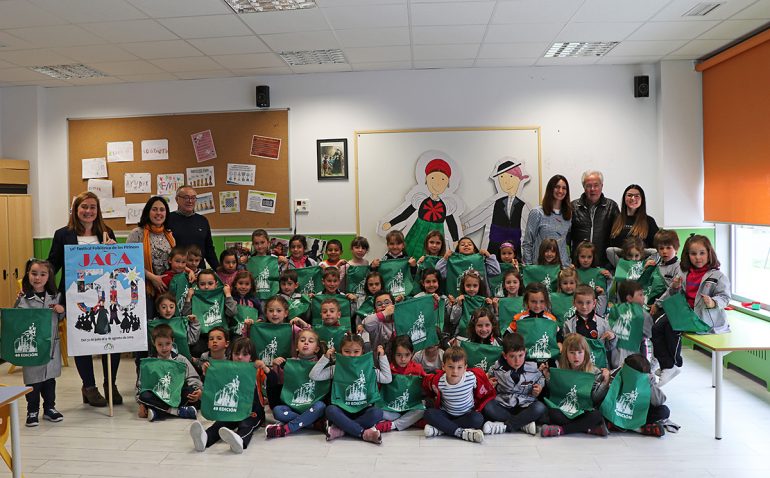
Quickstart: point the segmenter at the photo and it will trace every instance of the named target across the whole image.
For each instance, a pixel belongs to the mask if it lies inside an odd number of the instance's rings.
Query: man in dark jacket
[[[609,265],[606,254],[612,225],[615,219],[619,214],[619,208],[616,202],[604,196],[602,192],[603,186],[603,174],[598,171],[585,171],[581,179],[585,192],[577,199],[572,201],[573,215],[570,236],[570,243],[572,252],[583,241],[591,241],[596,247],[595,265],[605,268]]]
[[[214,246],[209,223],[206,217],[195,212],[195,208],[197,196],[195,190],[189,186],[183,186],[176,191],[176,199],[178,207],[177,211],[170,213],[168,219],[168,227],[172,231],[177,246],[183,246],[195,245],[199,246],[208,265],[215,270],[218,265],[218,261]]]

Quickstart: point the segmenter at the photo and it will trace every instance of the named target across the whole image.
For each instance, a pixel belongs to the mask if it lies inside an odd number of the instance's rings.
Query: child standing
[[[390,367],[392,375],[404,375],[421,377],[425,377],[426,373],[421,365],[413,361],[414,351],[413,345],[410,337],[405,335],[395,337],[389,345]],[[387,411],[383,411],[383,420],[376,424],[376,428],[381,432],[388,432],[392,430],[402,431],[407,429],[419,421],[424,416],[424,410],[411,410],[401,413]]]
[[[445,240],[441,232],[437,230],[431,230],[425,237],[423,246],[424,254],[417,261],[418,266],[424,263],[428,257],[435,258],[437,260],[445,255],[446,251],[446,245]]]
[[[577,246],[575,253],[575,262],[578,266],[577,269],[579,277],[581,277],[581,272],[588,271],[595,268],[596,247],[592,242],[584,241]],[[606,289],[594,284],[597,300],[601,299],[603,307],[599,308],[599,312],[603,315],[606,311],[607,300]],[[612,274],[606,269],[600,269],[599,273],[608,281],[612,280]]]
[[[27,407],[26,427],[34,427],[39,425],[40,398],[43,397],[43,417],[47,420],[54,422],[59,422],[63,420],[63,415],[55,409],[56,389],[55,379],[61,375],[61,359],[59,331],[59,321],[63,320],[65,311],[60,302],[60,294],[57,290],[52,265],[47,261],[31,259],[26,263],[24,276],[22,280],[22,292],[14,304],[14,308],[30,309],[35,308],[44,308],[51,309],[51,338],[50,361],[44,365],[23,367],[23,378],[25,386],[31,387],[32,391],[26,395]]]
[[[164,419],[168,416],[175,416],[188,419],[197,419],[197,410],[193,404],[198,403],[202,394],[202,383],[198,374],[186,357],[173,352],[173,332],[170,326],[162,324],[155,327],[152,332],[152,340],[157,358],[165,360],[173,360],[184,364],[186,368],[185,384],[181,390],[182,400],[179,407],[171,407],[161,400],[151,391],[147,390],[140,392],[139,387],[141,376],[137,379],[137,402],[147,407],[147,419],[151,422]]]
[[[653,239],[657,253],[657,260],[651,258],[646,262],[645,267],[657,266],[661,275],[666,283],[666,287],[671,287],[672,282],[681,270],[679,258],[677,256],[677,252],[680,246],[679,237],[675,230],[659,229]],[[660,310],[660,300],[658,299],[651,307],[650,312],[654,319],[658,318]]]
[[[455,252],[463,255],[480,254],[485,258],[485,270],[487,276],[495,276],[501,273],[500,265],[495,255],[491,254],[486,250],[479,250],[471,238],[467,237],[463,237],[458,242]],[[445,254],[436,264],[436,268],[441,274],[443,278],[446,278],[447,268],[447,261],[454,251],[448,250]]]
[[[210,269],[205,269],[199,272],[197,279],[198,290],[207,291],[218,289],[218,278],[214,271]],[[223,287],[224,301],[224,316],[225,322],[231,321],[238,311],[236,302],[232,297],[231,288],[226,283]],[[187,316],[192,315],[192,298],[196,290],[190,287],[182,308],[182,315]],[[206,334],[201,334],[197,343],[190,343],[191,353],[195,356],[199,356],[204,347],[207,340]]]
[[[593,288],[584,284],[580,284],[575,291],[574,298],[575,314],[565,320],[563,326],[565,335],[572,333],[576,333],[586,338],[603,341],[608,357],[616,350],[617,339],[616,335],[605,318],[596,312],[597,305],[596,294]]]
[[[709,239],[701,235],[692,235],[685,242],[679,273],[672,281],[671,285],[661,298],[661,301],[675,294],[684,294],[688,304],[702,321],[712,328],[706,333],[713,334],[728,333],[730,330],[725,309],[731,299],[730,284],[726,275],[719,270],[720,263]],[[681,349],[681,333],[673,331],[666,317],[662,316],[656,324],[657,334],[653,334],[653,343],[658,345],[655,355],[660,364],[661,387],[680,373],[682,364]]]
[[[515,252],[515,247],[512,243],[508,242],[503,242],[500,246],[500,254],[499,263],[511,264],[513,269],[517,270],[519,269],[519,265]]]
[[[193,281],[195,276],[192,270],[188,269],[187,264],[188,251],[185,247],[175,246],[170,251],[168,260],[169,268],[161,277],[163,283],[167,288],[174,276],[190,271],[191,273],[187,280]]]
[[[389,340],[395,336],[395,327],[393,315],[395,310],[395,301],[393,297],[389,292],[382,291],[374,296],[374,300],[375,312],[367,316],[362,323],[364,329],[369,335],[372,350],[376,349],[380,346],[384,346]]]
[[[600,436],[607,436],[609,433],[601,413],[598,408],[608,391],[610,374],[608,369],[597,369],[591,361],[589,347],[583,336],[576,334],[571,334],[565,337],[562,351],[559,361],[559,368],[594,373],[594,381],[591,392],[591,399],[595,407],[593,410],[587,411],[572,419],[568,418],[561,410],[553,408],[547,409],[551,425],[544,425],[541,429],[541,437],[553,437],[573,433],[583,432]],[[550,377],[547,369],[545,369],[546,381]]]
[[[487,294],[487,290],[486,285],[477,271],[473,270],[468,270],[460,279],[460,285],[459,289],[461,293],[455,300],[453,304],[447,306],[448,310],[447,332],[452,337],[466,333],[467,325],[462,319],[464,317],[470,317],[474,310],[488,301],[491,303],[491,299],[484,300]],[[478,298],[476,301],[470,298]]]
[[[233,453],[241,454],[248,446],[255,430],[265,422],[265,411],[259,399],[258,392],[255,388],[253,396],[251,414],[239,422],[216,421],[205,430],[200,422],[196,421],[192,424],[189,431],[196,451],[203,452],[221,439],[229,445]],[[246,337],[241,337],[233,343],[231,361],[249,363],[253,362],[256,354],[253,343]]]
[[[409,257],[405,251],[405,241],[403,233],[398,230],[391,230],[386,235],[386,243],[388,251],[386,253],[381,259],[374,259],[371,264],[371,268],[375,269],[379,267],[380,261],[385,260],[409,258],[409,264],[412,268],[416,266],[416,261],[414,257]]]
[[[284,269],[296,269],[315,266],[317,262],[305,254],[307,247],[307,238],[303,235],[293,235],[289,241],[289,247],[290,255],[287,259],[286,263],[282,265]]]
[[[238,270],[238,252],[234,247],[223,251],[220,255],[219,262],[221,263],[217,269],[217,274],[220,280],[226,285],[232,287],[234,277]]]
[[[322,400],[318,400],[302,413],[286,404],[282,393],[280,402],[272,408],[274,418],[281,423],[268,425],[265,430],[266,438],[280,438],[295,432],[303,428],[308,428],[313,426],[323,418],[326,405]],[[296,356],[293,360],[317,362],[321,354],[321,343],[317,333],[310,329],[305,329],[297,336],[296,347]]]
[[[281,272],[279,276],[279,295],[283,296],[288,301],[300,298],[301,294],[296,291],[298,287],[298,276],[297,272],[290,269],[288,269]]]
[[[467,328],[466,335],[468,342],[492,345],[501,345],[499,322],[497,318],[490,308],[486,307],[482,307],[473,311]]]
[[[320,262],[319,264],[322,268],[331,267],[341,268],[348,262],[340,257],[343,251],[342,243],[336,239],[332,239],[327,242],[325,251],[327,256],[326,260]]]
[[[558,243],[555,239],[547,238],[542,241],[538,252],[537,265],[561,265],[559,253]]]
[[[362,236],[356,236],[351,242],[351,250],[353,257],[347,264],[354,266],[369,265],[369,261],[365,257],[370,248],[368,240]]]
[[[327,429],[327,442],[347,434],[375,444],[381,444],[380,431],[375,428],[376,424],[382,420],[383,414],[382,410],[370,404],[358,413],[351,414],[336,405],[329,405],[326,409],[326,417],[331,423]],[[317,381],[333,379],[336,365],[330,365],[331,361],[335,355],[335,350],[332,346],[325,355],[321,357],[310,372],[310,379]],[[356,357],[363,355],[363,339],[358,335],[346,334],[341,343],[340,349],[343,356]],[[390,383],[392,379],[389,362],[382,346],[377,347],[378,365],[375,369],[376,381],[382,384]]]
[[[627,356],[633,353],[640,353],[647,358],[652,356],[649,342],[652,335],[653,320],[649,313],[644,309],[645,301],[643,288],[639,282],[631,280],[621,281],[618,287],[618,294],[623,302],[638,304],[643,310],[644,319],[642,326],[642,337],[641,342],[637,348],[636,344],[632,345],[634,350],[629,350],[622,348],[618,348],[616,353],[612,355],[612,364],[613,368],[620,367]]]
[[[540,420],[547,412],[546,406],[538,399],[546,382],[536,363],[525,361],[526,349],[523,337],[516,332],[505,336],[502,342],[503,350],[501,356],[488,372],[497,393],[495,400],[489,402],[483,409],[483,414],[489,421],[484,424],[483,431],[486,435],[520,430],[530,435],[536,435],[536,421]]]
[[[461,347],[452,346],[445,351],[443,359],[443,370],[426,376],[423,382],[424,391],[434,399],[435,408],[430,408],[425,411],[424,417],[427,424],[424,429],[425,437],[431,437],[441,435],[453,436],[466,441],[481,443],[485,437],[481,428],[484,423],[484,418],[480,411],[495,397],[495,390],[484,371],[476,368],[467,369],[467,354]]]
[[[202,252],[199,246],[195,245],[187,246],[187,254],[186,265],[189,270],[192,271],[196,279],[201,269],[200,265],[202,261]]]
[[[232,297],[236,304],[251,307],[260,310],[261,308],[261,301],[256,297],[254,279],[252,275],[249,271],[237,271],[233,278]]]

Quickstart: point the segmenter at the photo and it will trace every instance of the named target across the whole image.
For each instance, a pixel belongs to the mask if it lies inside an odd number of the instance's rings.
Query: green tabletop
[[[709,350],[729,352],[733,351],[766,350],[770,349],[770,322],[747,315],[735,310],[727,311],[729,324],[731,329],[730,333],[720,334],[710,334],[702,335],[691,333],[684,333],[684,337]]]

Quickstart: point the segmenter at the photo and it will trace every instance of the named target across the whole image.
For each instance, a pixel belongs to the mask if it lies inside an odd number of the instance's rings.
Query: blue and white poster
[[[65,245],[65,284],[68,345],[68,354],[74,356],[147,350],[147,327],[143,245],[139,243],[129,244],[95,245]]]

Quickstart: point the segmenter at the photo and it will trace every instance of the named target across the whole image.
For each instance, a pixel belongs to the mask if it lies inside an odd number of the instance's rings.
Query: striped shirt
[[[438,387],[441,394],[441,408],[453,416],[460,416],[470,411],[474,408],[474,397],[473,392],[477,384],[475,375],[471,371],[466,371],[462,379],[456,384],[452,385],[447,383],[445,373],[439,380]]]

